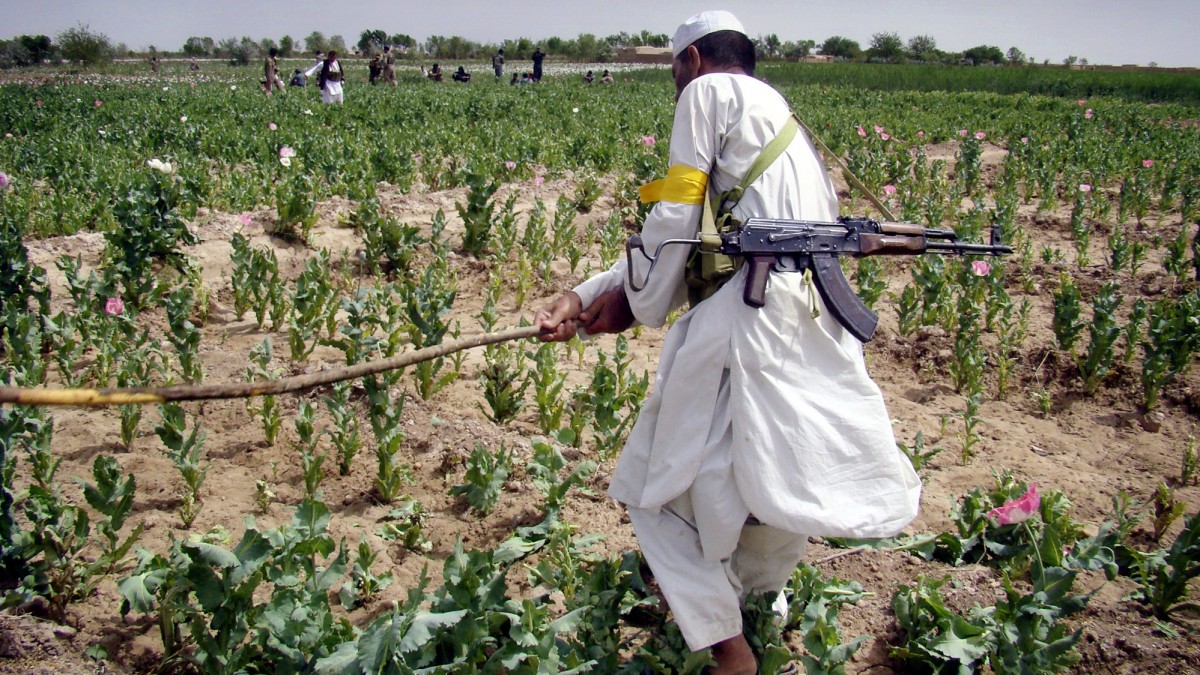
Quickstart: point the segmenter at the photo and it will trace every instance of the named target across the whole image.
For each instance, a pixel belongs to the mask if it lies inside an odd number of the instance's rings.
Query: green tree
[[[332,35],[329,40],[329,49],[341,53],[345,53],[347,50],[345,41],[343,35]]]
[[[395,47],[400,47],[406,50],[412,49],[418,46],[418,42],[410,35],[401,33],[391,35],[388,42]]]
[[[360,52],[365,55],[370,55],[382,51],[388,40],[386,32],[382,30],[376,29],[374,30],[364,30],[360,35],[357,46]]]
[[[594,34],[585,33],[579,35],[576,41],[577,45],[577,57],[587,61],[601,61],[601,43]]]
[[[112,45],[106,34],[91,31],[87,25],[79,25],[60,32],[55,39],[64,58],[69,61],[90,65],[111,61],[113,50]]]
[[[1005,63],[1005,58],[1004,54],[998,47],[989,45],[980,45],[964,51],[962,55],[964,59],[974,65],[994,64],[999,65]]]
[[[295,48],[295,40],[289,35],[284,35],[279,42],[279,50],[281,55],[285,57],[289,57],[293,55]]]
[[[815,41],[811,40],[802,40],[800,41],[788,41],[783,44],[782,49],[784,59],[797,60],[809,56],[816,45]]]
[[[1006,54],[1006,57],[1009,63],[1013,65],[1023,65],[1028,61],[1028,57],[1017,47],[1014,46],[1009,48]]]
[[[305,38],[305,49],[309,52],[315,52],[319,51],[324,52],[328,51],[330,47],[329,42],[321,31],[313,31],[310,35]]]
[[[35,65],[47,60],[51,60],[56,53],[56,49],[53,44],[50,37],[43,35],[21,35],[17,39],[25,50],[28,52],[31,65]]]
[[[877,33],[872,36],[871,45],[867,54],[869,58],[878,59],[893,63],[904,61],[904,44],[899,35],[894,32],[890,33]]]
[[[777,59],[782,56],[782,42],[777,34],[770,34],[765,36],[761,36],[753,41],[755,45],[756,55],[759,59]]]
[[[908,43],[908,52],[912,59],[919,61],[936,61],[938,56],[936,41],[932,36],[926,35],[918,35],[910,39]]]
[[[194,57],[211,56],[215,44],[212,38],[208,37],[198,37],[194,36],[188,38],[185,42],[182,48],[183,55]]]
[[[843,36],[833,36],[826,39],[821,48],[821,54],[842,58],[851,59],[857,59],[861,54],[861,49],[858,43],[855,41]]]

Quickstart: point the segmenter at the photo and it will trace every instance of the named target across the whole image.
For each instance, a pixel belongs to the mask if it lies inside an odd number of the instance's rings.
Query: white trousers
[[[629,514],[641,549],[690,649],[697,651],[742,633],[741,602],[750,594],[778,593],[784,589],[804,554],[807,538],[752,521],[743,524],[737,546],[729,557],[717,561],[706,559],[700,545],[700,538],[691,514],[691,493],[681,496],[657,512],[630,507]],[[780,594],[775,606],[778,613],[786,608],[786,598]]]

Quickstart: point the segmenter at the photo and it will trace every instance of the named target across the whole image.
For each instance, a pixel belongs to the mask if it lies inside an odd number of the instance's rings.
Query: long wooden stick
[[[98,406],[158,403],[176,401],[241,398],[297,392],[315,387],[401,368],[463,350],[496,343],[533,337],[542,332],[538,326],[528,326],[470,337],[400,354],[389,358],[280,379],[255,382],[202,385],[181,385],[154,388],[66,389],[0,387],[0,404],[83,406]]]

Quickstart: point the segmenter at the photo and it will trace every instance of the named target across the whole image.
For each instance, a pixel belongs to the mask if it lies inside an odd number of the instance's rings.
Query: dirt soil
[[[952,353],[951,337],[933,328],[905,338],[897,334],[895,312],[886,299],[879,304],[881,328],[866,349],[871,372],[883,389],[898,441],[908,444],[922,431],[928,446],[944,449],[923,472],[926,486],[920,515],[907,531],[915,533],[950,530],[953,501],[974,486],[990,487],[993,473],[1006,468],[1046,490],[1062,490],[1075,505],[1072,515],[1091,530],[1111,512],[1111,496],[1124,489],[1145,505],[1159,482],[1170,483],[1192,512],[1200,502],[1200,488],[1177,485],[1183,448],[1189,435],[1197,435],[1200,378],[1195,372],[1166,392],[1159,413],[1139,414],[1137,372],[1122,367],[1090,398],[1053,350],[1050,292],[1059,270],[1038,264],[1042,289],[1033,299],[1031,332],[1009,397],[983,403],[980,450],[968,464],[960,461],[963,398],[953,391],[944,366]],[[468,511],[448,490],[463,481],[465,459],[477,443],[519,449],[514,467],[524,466],[538,425],[530,407],[512,424],[500,428],[486,419],[478,372],[483,350],[468,354],[463,378],[426,402],[409,392],[405,402],[406,456],[415,478],[408,492],[429,512],[424,530],[434,549],[423,556],[377,538],[378,522],[392,508],[374,499],[370,427],[363,421],[364,446],[349,477],[330,470],[322,485],[325,502],[335,511],[330,534],[355,544],[363,536],[381,553],[374,569],[394,571],[395,583],[372,605],[349,614],[359,626],[405,594],[426,564],[438,580],[441,562],[460,538],[469,547],[491,547],[534,517],[540,498],[516,467],[497,508],[485,518]],[[201,513],[191,529],[182,529],[178,514],[180,481],[153,431],[158,411],[148,408],[132,451],[120,447],[117,409],[55,409],[54,449],[65,459],[58,475],[65,493],[84,503],[72,476],[88,477],[95,456],[110,453],[138,480],[133,523],[146,526],[140,544],[153,551],[165,551],[169,537],[184,538],[222,526],[236,543],[249,513],[265,528],[287,521],[304,494],[291,419],[304,399],[320,403],[321,391],[281,399],[286,414],[281,437],[271,448],[242,400],[186,404],[207,430],[206,453],[210,466]],[[71,607],[68,626],[55,626],[26,615],[0,613],[0,673],[150,672],[162,659],[157,627],[144,617],[121,618],[115,581],[109,579],[87,600]],[[872,595],[842,612],[842,638],[870,637],[849,664],[849,672],[891,672],[887,641],[899,638],[889,602],[896,588],[923,575],[954,578],[945,588],[951,605],[992,604],[1001,593],[999,574],[988,568],[941,566],[902,552],[868,551],[844,555],[814,539],[807,558],[826,574],[859,581]],[[240,321],[233,316],[228,279],[232,233],[241,232],[256,245],[272,247],[292,280],[312,250],[278,241],[263,231],[275,214],[266,208],[250,213],[247,225],[237,214],[202,211],[190,225],[202,241],[188,252],[203,265],[206,284],[215,291],[201,349],[208,383],[242,381],[250,350],[265,337],[249,313]],[[1136,604],[1122,599],[1133,587],[1127,579],[1108,583],[1100,575],[1082,575],[1078,590],[1097,591],[1089,607],[1070,622],[1084,629],[1077,672],[1183,672],[1200,670],[1200,641],[1180,627],[1170,636]],[[564,517],[584,531],[606,535],[600,551],[611,555],[637,546],[622,507],[603,496],[614,464],[609,460],[593,475],[591,495],[575,494]],[[432,215],[441,208],[451,220],[446,234],[457,243],[463,230],[453,205],[465,199],[465,189],[403,193],[381,184],[381,210],[428,232]],[[87,234],[30,243],[31,259],[51,272],[56,309],[68,300],[53,262],[61,255],[79,256],[94,268],[105,243],[101,235]],[[457,255],[452,262],[460,278],[455,312],[467,335],[474,333],[490,272],[485,264]],[[314,245],[354,256],[359,239],[343,222],[355,205],[339,198],[322,204]],[[558,261],[551,285],[534,287],[523,307],[514,307],[511,283],[505,293],[500,327],[510,326],[583,278]],[[1073,265],[1067,213],[1038,214],[1024,206],[1019,221],[1040,244],[1059,246]],[[511,184],[501,189],[499,200],[517,190],[521,224],[537,196],[548,205],[575,188],[570,177],[541,184]],[[273,334],[277,365],[291,374],[341,366],[341,352],[319,346],[306,364],[287,363],[286,333]],[[653,370],[665,331],[646,329],[630,341],[636,371]],[[1153,298],[1166,284],[1156,259],[1149,261],[1125,293]],[[575,223],[598,229],[614,204],[608,195]],[[910,278],[906,261],[887,261],[889,290],[899,292]],[[564,359],[572,384],[587,381],[596,352],[589,348],[583,365]],[[265,514],[255,506],[255,480],[266,479],[277,498]],[[81,654],[96,643],[106,648],[110,661],[98,665]],[[989,181],[1004,151],[990,146],[984,160]],[[1053,399],[1051,414],[1042,415],[1032,395],[1043,390]],[[587,449],[568,454],[569,461],[591,457]],[[1139,544],[1149,541],[1145,521],[1138,531]],[[165,325],[161,311],[143,320]],[[614,344],[609,336],[598,342],[610,354]],[[1162,226],[1178,227],[1178,216],[1168,216]],[[935,158],[953,158],[953,148],[944,148]]]

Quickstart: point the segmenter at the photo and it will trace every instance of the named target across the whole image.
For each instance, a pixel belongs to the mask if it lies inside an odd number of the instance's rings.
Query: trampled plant
[[[156,613],[168,659],[181,659],[206,672],[233,674],[252,666],[269,666],[282,672],[311,672],[317,662],[332,653],[336,646],[353,635],[353,629],[345,619],[334,617],[329,604],[330,590],[347,572],[347,552],[344,545],[339,552],[326,530],[332,514],[321,502],[305,501],[297,507],[291,523],[263,532],[251,522],[238,545],[231,551],[211,543],[173,541],[171,551],[165,556],[142,552],[137,570],[117,585],[123,597],[122,612]],[[267,601],[256,601],[256,592],[265,593]]]
[[[505,484],[511,468],[512,453],[502,445],[494,452],[478,442],[467,460],[466,482],[452,487],[450,491],[450,495],[463,496],[470,507],[484,515],[490,513],[503,493]]]

